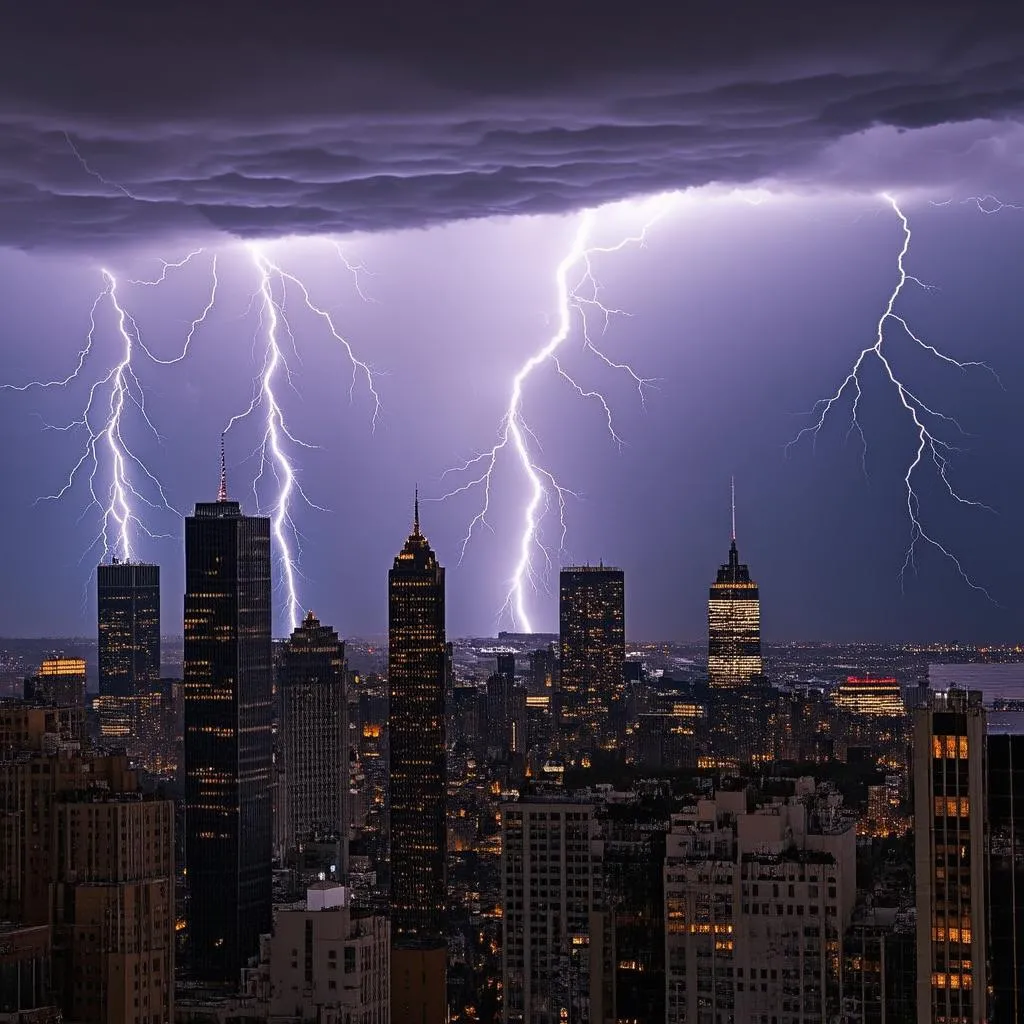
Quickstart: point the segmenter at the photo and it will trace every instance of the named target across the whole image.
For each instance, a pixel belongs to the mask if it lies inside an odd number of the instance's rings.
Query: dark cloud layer
[[[0,244],[19,246],[130,243],[157,235],[219,231],[246,236],[395,229],[473,217],[552,212],[669,188],[782,180],[802,187],[869,188],[992,182],[989,171],[1016,167],[1023,151],[1015,121],[1024,104],[1024,13],[1012,4],[779,3],[694,5],[557,2],[335,5],[216,2],[200,4],[61,4],[40,1],[6,8],[0,20]]]

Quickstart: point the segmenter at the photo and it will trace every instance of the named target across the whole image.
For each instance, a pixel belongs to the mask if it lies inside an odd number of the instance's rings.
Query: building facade
[[[600,565],[567,567],[561,570],[559,595],[560,693],[563,717],[582,721],[594,727],[606,716],[613,700],[621,696],[624,686],[625,656],[625,621],[624,574],[621,569]]]
[[[509,1024],[557,1024],[563,1021],[591,1021],[591,978],[598,992],[607,973],[602,963],[592,962],[592,950],[611,950],[612,944],[604,932],[610,922],[603,912],[603,848],[594,805],[537,799],[501,805],[502,837],[501,869],[503,1021]],[[614,1007],[613,999],[608,1000],[609,1011]]]
[[[184,742],[186,833],[185,851],[189,894],[188,939],[193,973],[212,980],[235,980],[249,957],[257,953],[259,935],[270,930],[272,831],[271,794],[272,749],[271,582],[270,519],[243,515],[239,503],[228,500],[222,484],[220,501],[199,504],[185,522],[186,590],[184,601]]]
[[[349,786],[349,758],[348,713],[345,688],[347,670],[344,647],[335,629],[322,625],[311,611],[282,648],[278,668],[284,767],[284,790],[282,802],[285,847],[292,850],[315,836],[341,835],[343,851],[347,851],[347,798]],[[344,878],[344,855],[339,875]]]
[[[986,715],[981,692],[952,689],[931,695],[915,711],[914,740],[914,793],[917,918],[917,1011],[919,1024],[979,1024],[987,1020],[985,811],[986,807]]]
[[[442,1024],[446,1016],[445,966],[446,960],[445,913],[447,890],[445,695],[447,668],[445,632],[445,572],[420,529],[417,498],[412,531],[389,572],[389,646],[388,650],[389,704],[390,903],[393,951],[391,1000],[393,1019]]]
[[[664,872],[666,936],[666,1024],[776,1020],[776,1024],[805,1024],[836,1019],[841,1005],[840,942],[853,913],[856,895],[856,837],[853,819],[824,820],[812,785],[792,797],[759,802],[750,788],[719,792],[709,799],[700,799],[690,811],[674,815],[667,839]]]
[[[748,566],[740,562],[734,533],[731,543],[728,561],[719,567],[715,583],[711,584],[708,606],[708,677],[711,687],[731,688],[743,686],[763,675],[761,643],[759,587],[751,578]]]
[[[83,751],[79,740],[81,711],[10,703],[0,706],[0,917],[18,924],[9,930],[13,956],[9,960],[0,927],[0,1006],[4,1005],[12,975],[17,1001],[33,1023],[51,1019],[48,1007],[55,1006],[65,1019],[88,1024],[166,1024],[174,1019],[174,909],[175,853],[173,801],[145,797],[124,756]]]
[[[269,982],[266,988],[266,1007],[270,1019],[326,1024],[390,1024],[389,984],[390,970],[390,932],[387,917],[353,910],[348,903],[348,891],[337,884],[321,883],[308,888],[305,909],[282,908],[276,913],[266,961],[259,969]]]

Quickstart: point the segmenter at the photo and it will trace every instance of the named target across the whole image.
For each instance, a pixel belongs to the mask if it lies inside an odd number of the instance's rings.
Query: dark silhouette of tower
[[[759,589],[750,576],[748,566],[739,562],[736,540],[735,513],[735,489],[732,485],[732,534],[728,562],[720,566],[715,583],[710,588],[708,608],[708,673],[710,686],[728,688],[746,685],[763,674],[761,650]]]
[[[622,569],[600,566],[563,567],[560,574],[560,685],[563,717],[584,720],[595,728],[606,716],[612,701],[623,690],[625,657],[624,605],[624,574]]]
[[[186,863],[189,895],[188,934],[193,972],[202,978],[237,981],[239,970],[258,949],[259,934],[270,931],[272,831],[271,800],[272,743],[271,726],[272,673],[271,660],[271,562],[269,518],[242,515],[239,503],[227,499],[222,447],[221,483],[218,502],[198,503],[185,522],[186,590],[184,601],[184,650]]]
[[[444,714],[446,671],[445,613],[445,575],[420,528],[417,495],[412,531],[389,573],[389,692],[390,797],[392,962],[392,1019],[442,1024],[446,1014],[445,974],[446,958],[445,919],[446,887],[446,760]]]
[[[345,690],[346,668],[344,644],[333,628],[323,625],[310,611],[280,650],[279,675],[284,761],[284,801],[286,843],[291,850],[314,835],[338,835],[341,841],[340,877],[346,876],[347,834],[346,797],[349,789],[349,754],[348,721]]]

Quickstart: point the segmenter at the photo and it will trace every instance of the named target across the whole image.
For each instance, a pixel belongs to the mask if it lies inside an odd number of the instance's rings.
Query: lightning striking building
[[[315,836],[339,835],[342,855],[341,877],[344,877],[347,846],[346,798],[349,787],[348,719],[345,690],[346,666],[344,645],[333,628],[323,625],[310,611],[282,648],[278,671],[279,675],[284,757],[284,804],[286,846],[292,849]]]
[[[735,492],[733,488],[732,517],[732,535],[728,561],[720,566],[715,583],[711,585],[708,606],[708,676],[711,687],[732,688],[745,685],[764,673],[761,651],[759,586],[750,578],[748,566],[740,562],[736,542],[735,513]]]
[[[610,703],[623,690],[625,663],[625,627],[624,574],[621,569],[602,566],[579,566],[562,568],[560,575],[559,613],[561,661],[560,685],[564,716],[594,724],[606,718]]]
[[[160,677],[161,642],[160,637],[160,566],[115,559],[97,567],[98,658],[100,727],[104,737],[130,738],[139,732],[140,706],[157,690]]]
[[[258,951],[259,935],[270,931],[272,834],[271,795],[272,750],[271,573],[270,519],[243,515],[239,503],[228,500],[222,467],[220,494],[217,502],[196,503],[194,515],[185,520],[186,591],[184,601],[184,651],[186,862],[189,893],[188,936],[194,973],[210,980],[237,981],[239,969]]]
[[[446,673],[445,606],[445,572],[420,529],[417,497],[412,531],[389,573],[389,711],[392,964],[391,1003],[393,1020],[441,1024],[447,1015],[445,914],[446,892],[446,754],[444,717]]]

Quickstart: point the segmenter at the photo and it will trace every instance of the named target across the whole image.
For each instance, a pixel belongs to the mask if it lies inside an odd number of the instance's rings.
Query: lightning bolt
[[[281,585],[289,634],[298,626],[303,611],[297,587],[301,578],[302,536],[293,517],[293,506],[297,499],[316,511],[328,511],[310,499],[303,488],[290,449],[312,449],[317,447],[299,438],[290,428],[276,390],[281,381],[294,390],[294,374],[281,339],[286,336],[292,353],[299,360],[298,344],[287,311],[289,289],[299,295],[306,310],[321,320],[333,341],[340,345],[353,367],[349,395],[351,401],[359,381],[363,379],[372,404],[371,430],[376,428],[382,407],[372,368],[357,356],[351,344],[339,331],[330,312],[313,302],[308,288],[301,279],[272,260],[263,248],[253,243],[248,248],[257,273],[258,287],[252,298],[257,318],[254,347],[262,337],[264,345],[262,364],[254,380],[253,394],[247,408],[229,419],[223,433],[257,412],[262,412],[262,433],[255,450],[259,462],[252,486],[258,508],[270,516],[271,529],[279,557]],[[332,243],[356,282],[356,291],[365,299],[358,281],[362,266],[349,263],[336,243]],[[273,497],[269,503],[261,501],[261,485],[267,480],[272,481]]]
[[[679,194],[667,192],[643,204],[654,208],[639,230],[610,245],[594,245],[591,236],[604,208],[582,212],[570,247],[555,269],[554,282],[558,310],[556,328],[547,341],[523,363],[511,381],[509,401],[500,422],[495,443],[461,464],[444,471],[443,478],[453,473],[466,481],[432,500],[445,501],[470,492],[481,493],[480,505],[469,523],[460,548],[460,563],[478,527],[491,528],[488,518],[491,506],[493,480],[504,452],[508,451],[525,478],[527,490],[515,562],[499,620],[508,613],[517,629],[534,632],[526,605],[528,588],[535,589],[544,582],[553,564],[552,553],[541,540],[540,529],[545,515],[557,506],[560,531],[559,551],[563,550],[567,528],[566,499],[576,493],[559,483],[552,471],[541,462],[542,445],[522,414],[524,391],[531,376],[547,362],[580,398],[596,403],[602,411],[611,440],[620,447],[625,443],[616,429],[611,405],[600,391],[583,387],[566,369],[558,353],[577,328],[583,349],[611,369],[628,377],[636,387],[642,404],[655,379],[642,377],[629,364],[612,359],[598,345],[589,321],[597,315],[604,333],[613,318],[629,314],[604,302],[592,262],[600,255],[616,253],[629,246],[645,246],[650,228],[667,213]]]
[[[134,554],[133,535],[141,534],[151,539],[169,535],[154,533],[136,510],[139,503],[153,510],[165,510],[177,515],[161,484],[125,439],[126,416],[133,407],[157,440],[162,440],[146,410],[145,393],[133,364],[136,346],[142,348],[138,327],[119,297],[117,279],[111,271],[102,269],[103,287],[91,306],[85,343],[79,351],[74,369],[65,377],[46,381],[38,379],[22,385],[2,385],[5,390],[24,392],[35,389],[69,389],[80,380],[95,349],[98,311],[105,303],[113,313],[119,356],[107,371],[90,383],[81,416],[63,426],[46,425],[60,431],[80,431],[85,435],[83,448],[60,489],[38,500],[55,501],[65,497],[81,475],[85,475],[90,499],[82,515],[95,507],[100,513],[100,530],[82,557],[99,544],[103,558],[113,554],[129,560]]]
[[[869,359],[877,362],[906,414],[916,439],[913,455],[905,470],[903,478],[907,513],[910,524],[910,540],[899,575],[902,588],[907,571],[916,568],[917,547],[922,543],[935,549],[949,561],[966,584],[993,600],[989,592],[968,575],[957,557],[923,526],[920,511],[920,502],[914,479],[924,465],[931,462],[950,497],[959,504],[992,511],[988,506],[963,496],[951,483],[949,457],[957,448],[933,432],[940,425],[948,425],[963,435],[964,431],[954,418],[929,406],[895,373],[885,348],[887,326],[894,325],[916,346],[935,359],[965,372],[973,368],[983,368],[998,379],[991,367],[981,361],[959,361],[945,354],[915,333],[903,316],[896,312],[897,302],[908,284],[928,290],[929,286],[907,271],[905,261],[911,245],[911,228],[907,217],[894,197],[885,193],[882,197],[889,205],[901,224],[902,241],[896,260],[896,283],[877,322],[874,341],[860,352],[847,375],[834,393],[816,403],[812,411],[818,417],[815,422],[801,430],[787,446],[787,450],[807,435],[815,442],[832,408],[852,394],[851,418],[847,436],[854,431],[861,437],[862,465],[866,466],[867,444],[858,416],[862,393],[861,373]],[[992,197],[971,197],[983,212],[996,212],[985,209],[984,200]]]

